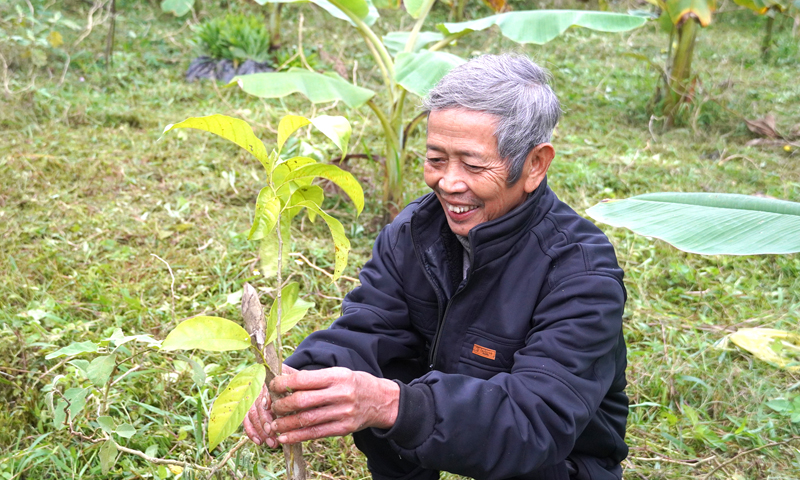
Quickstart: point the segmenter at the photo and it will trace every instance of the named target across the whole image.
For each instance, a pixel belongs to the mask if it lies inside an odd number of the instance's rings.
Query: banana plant
[[[691,69],[694,49],[699,28],[708,26],[712,20],[712,14],[716,7],[716,0],[646,0],[661,9],[662,13],[659,21],[663,29],[670,33],[668,66],[663,74],[664,85],[661,86],[667,91],[662,94],[661,87],[656,92],[656,102],[662,102],[662,112],[666,119],[665,128],[673,127],[680,105],[690,99],[692,78]]]
[[[800,203],[775,199],[736,194],[667,192],[645,194],[621,200],[604,201],[588,209],[586,213],[595,220],[617,227],[623,227],[645,236],[659,238],[686,252],[708,255],[721,255],[787,254],[800,252]]]
[[[772,36],[776,14],[784,13],[789,9],[790,5],[788,1],[772,0],[733,0],[739,5],[747,8],[759,15],[766,16],[766,20],[765,33],[762,41],[761,50],[762,58],[765,62],[769,60],[769,49],[772,42]]]
[[[716,9],[716,0],[646,0],[650,3],[658,7],[662,12],[659,22],[664,30],[670,34],[669,62],[662,76],[666,92],[662,93],[661,88],[656,92],[656,102],[662,102],[662,112],[665,117],[665,127],[669,128],[674,125],[676,116],[682,103],[691,101],[691,86],[693,79],[691,71],[694,49],[699,29],[706,27],[712,22],[713,13]],[[771,39],[772,27],[775,12],[783,12],[789,7],[780,0],[734,0],[735,3],[762,15],[768,14],[767,29],[762,47],[762,56],[766,58]]]
[[[161,4],[161,8],[163,12],[167,13],[171,13],[177,17],[181,17],[188,14],[195,6],[195,0],[162,0]]]
[[[521,44],[545,44],[572,26],[578,26],[604,32],[628,31],[644,24],[646,19],[632,15],[590,11],[548,10],[506,12],[471,21],[436,24],[436,31],[423,31],[424,26],[435,0],[403,0],[406,12],[415,20],[410,31],[389,33],[380,38],[371,27],[380,15],[369,0],[309,0],[335,17],[348,21],[365,43],[381,73],[382,88],[371,89],[353,85],[332,72],[322,73],[305,70],[263,73],[237,77],[231,80],[247,93],[264,98],[279,98],[294,93],[302,93],[313,103],[339,101],[350,108],[368,107],[373,113],[382,128],[384,171],[383,203],[388,218],[393,218],[405,205],[403,175],[408,155],[406,144],[409,134],[422,119],[419,115],[409,121],[405,118],[407,94],[422,96],[451,69],[465,62],[462,57],[440,51],[460,38],[473,32],[486,30],[496,26],[504,36]],[[298,3],[292,0],[256,0],[259,4],[276,3]]]
[[[640,195],[625,199],[604,201],[588,209],[586,213],[595,220],[616,227],[624,227],[638,234],[663,240],[682,251],[706,255],[740,255],[791,254],[800,252],[800,203],[775,199],[736,194],[664,192]],[[763,361],[788,370],[797,371],[800,348],[800,337],[797,333],[767,328],[740,328],[719,341],[716,347],[723,348],[732,343]]]
[[[215,134],[236,144],[247,151],[261,163],[265,171],[266,183],[257,197],[254,216],[248,239],[261,243],[260,253],[262,270],[267,278],[275,277],[276,296],[266,316],[255,288],[247,284],[243,287],[242,312],[245,328],[230,320],[214,316],[197,316],[181,322],[168,335],[161,345],[163,351],[199,349],[212,352],[253,349],[258,363],[243,368],[216,399],[209,414],[208,429],[208,446],[209,452],[238,429],[265,384],[281,372],[282,335],[297,324],[314,304],[300,299],[298,282],[284,284],[282,275],[290,222],[304,210],[311,220],[318,217],[326,223],[331,233],[335,253],[333,281],[338,279],[346,266],[350,245],[341,223],[321,208],[324,197],[324,190],[311,182],[316,178],[326,179],[338,185],[351,199],[359,213],[364,209],[363,189],[351,174],[334,165],[320,164],[311,158],[300,156],[284,159],[281,152],[289,137],[300,128],[313,125],[334,143],[346,155],[351,132],[350,123],[343,117],[323,115],[312,119],[293,115],[284,116],[278,127],[277,149],[270,152],[245,121],[221,115],[191,118],[165,128],[164,133],[179,128],[197,129]],[[283,446],[289,480],[305,480],[305,468],[301,444]]]

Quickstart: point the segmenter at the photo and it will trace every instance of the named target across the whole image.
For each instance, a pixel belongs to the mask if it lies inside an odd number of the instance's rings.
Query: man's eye
[[[479,165],[465,164],[465,168],[473,172],[479,172],[483,170],[485,168]]]
[[[443,162],[444,161],[442,158],[434,157],[429,157],[425,160],[429,163],[434,164],[438,164]]]

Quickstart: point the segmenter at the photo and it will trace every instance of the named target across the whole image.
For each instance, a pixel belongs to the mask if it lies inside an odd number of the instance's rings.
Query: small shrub
[[[226,15],[225,17],[212,19],[197,26],[195,32],[195,42],[201,54],[217,60],[224,59],[239,63],[249,59],[258,62],[272,62],[272,57],[270,53],[270,38],[268,29],[261,19],[255,16],[233,15]]]

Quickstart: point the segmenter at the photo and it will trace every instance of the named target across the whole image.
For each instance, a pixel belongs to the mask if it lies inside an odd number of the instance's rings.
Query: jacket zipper
[[[436,362],[436,358],[438,351],[441,338],[441,333],[443,329],[449,308],[457,294],[462,290],[458,289],[451,298],[447,305],[445,309],[444,315],[439,322],[437,330],[434,337],[434,342],[429,358],[429,370],[434,370]]]
[[[470,260],[470,265],[466,276],[461,283],[450,299],[445,308],[444,315],[440,318],[434,338],[434,342],[429,357],[429,370],[431,371],[435,369],[437,355],[441,338],[441,333],[445,324],[448,310],[456,298],[463,290],[466,284],[466,280],[470,277],[474,262],[473,257],[473,253],[470,248],[469,256]],[[442,296],[437,286],[428,273],[427,269],[424,269],[427,278],[437,293],[437,297],[441,300]]]

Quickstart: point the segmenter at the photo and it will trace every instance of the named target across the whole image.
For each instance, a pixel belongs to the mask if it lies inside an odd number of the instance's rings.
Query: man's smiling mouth
[[[478,206],[474,205],[460,206],[452,205],[448,203],[446,203],[447,207],[447,209],[451,212],[458,214],[465,213],[478,208]]]

